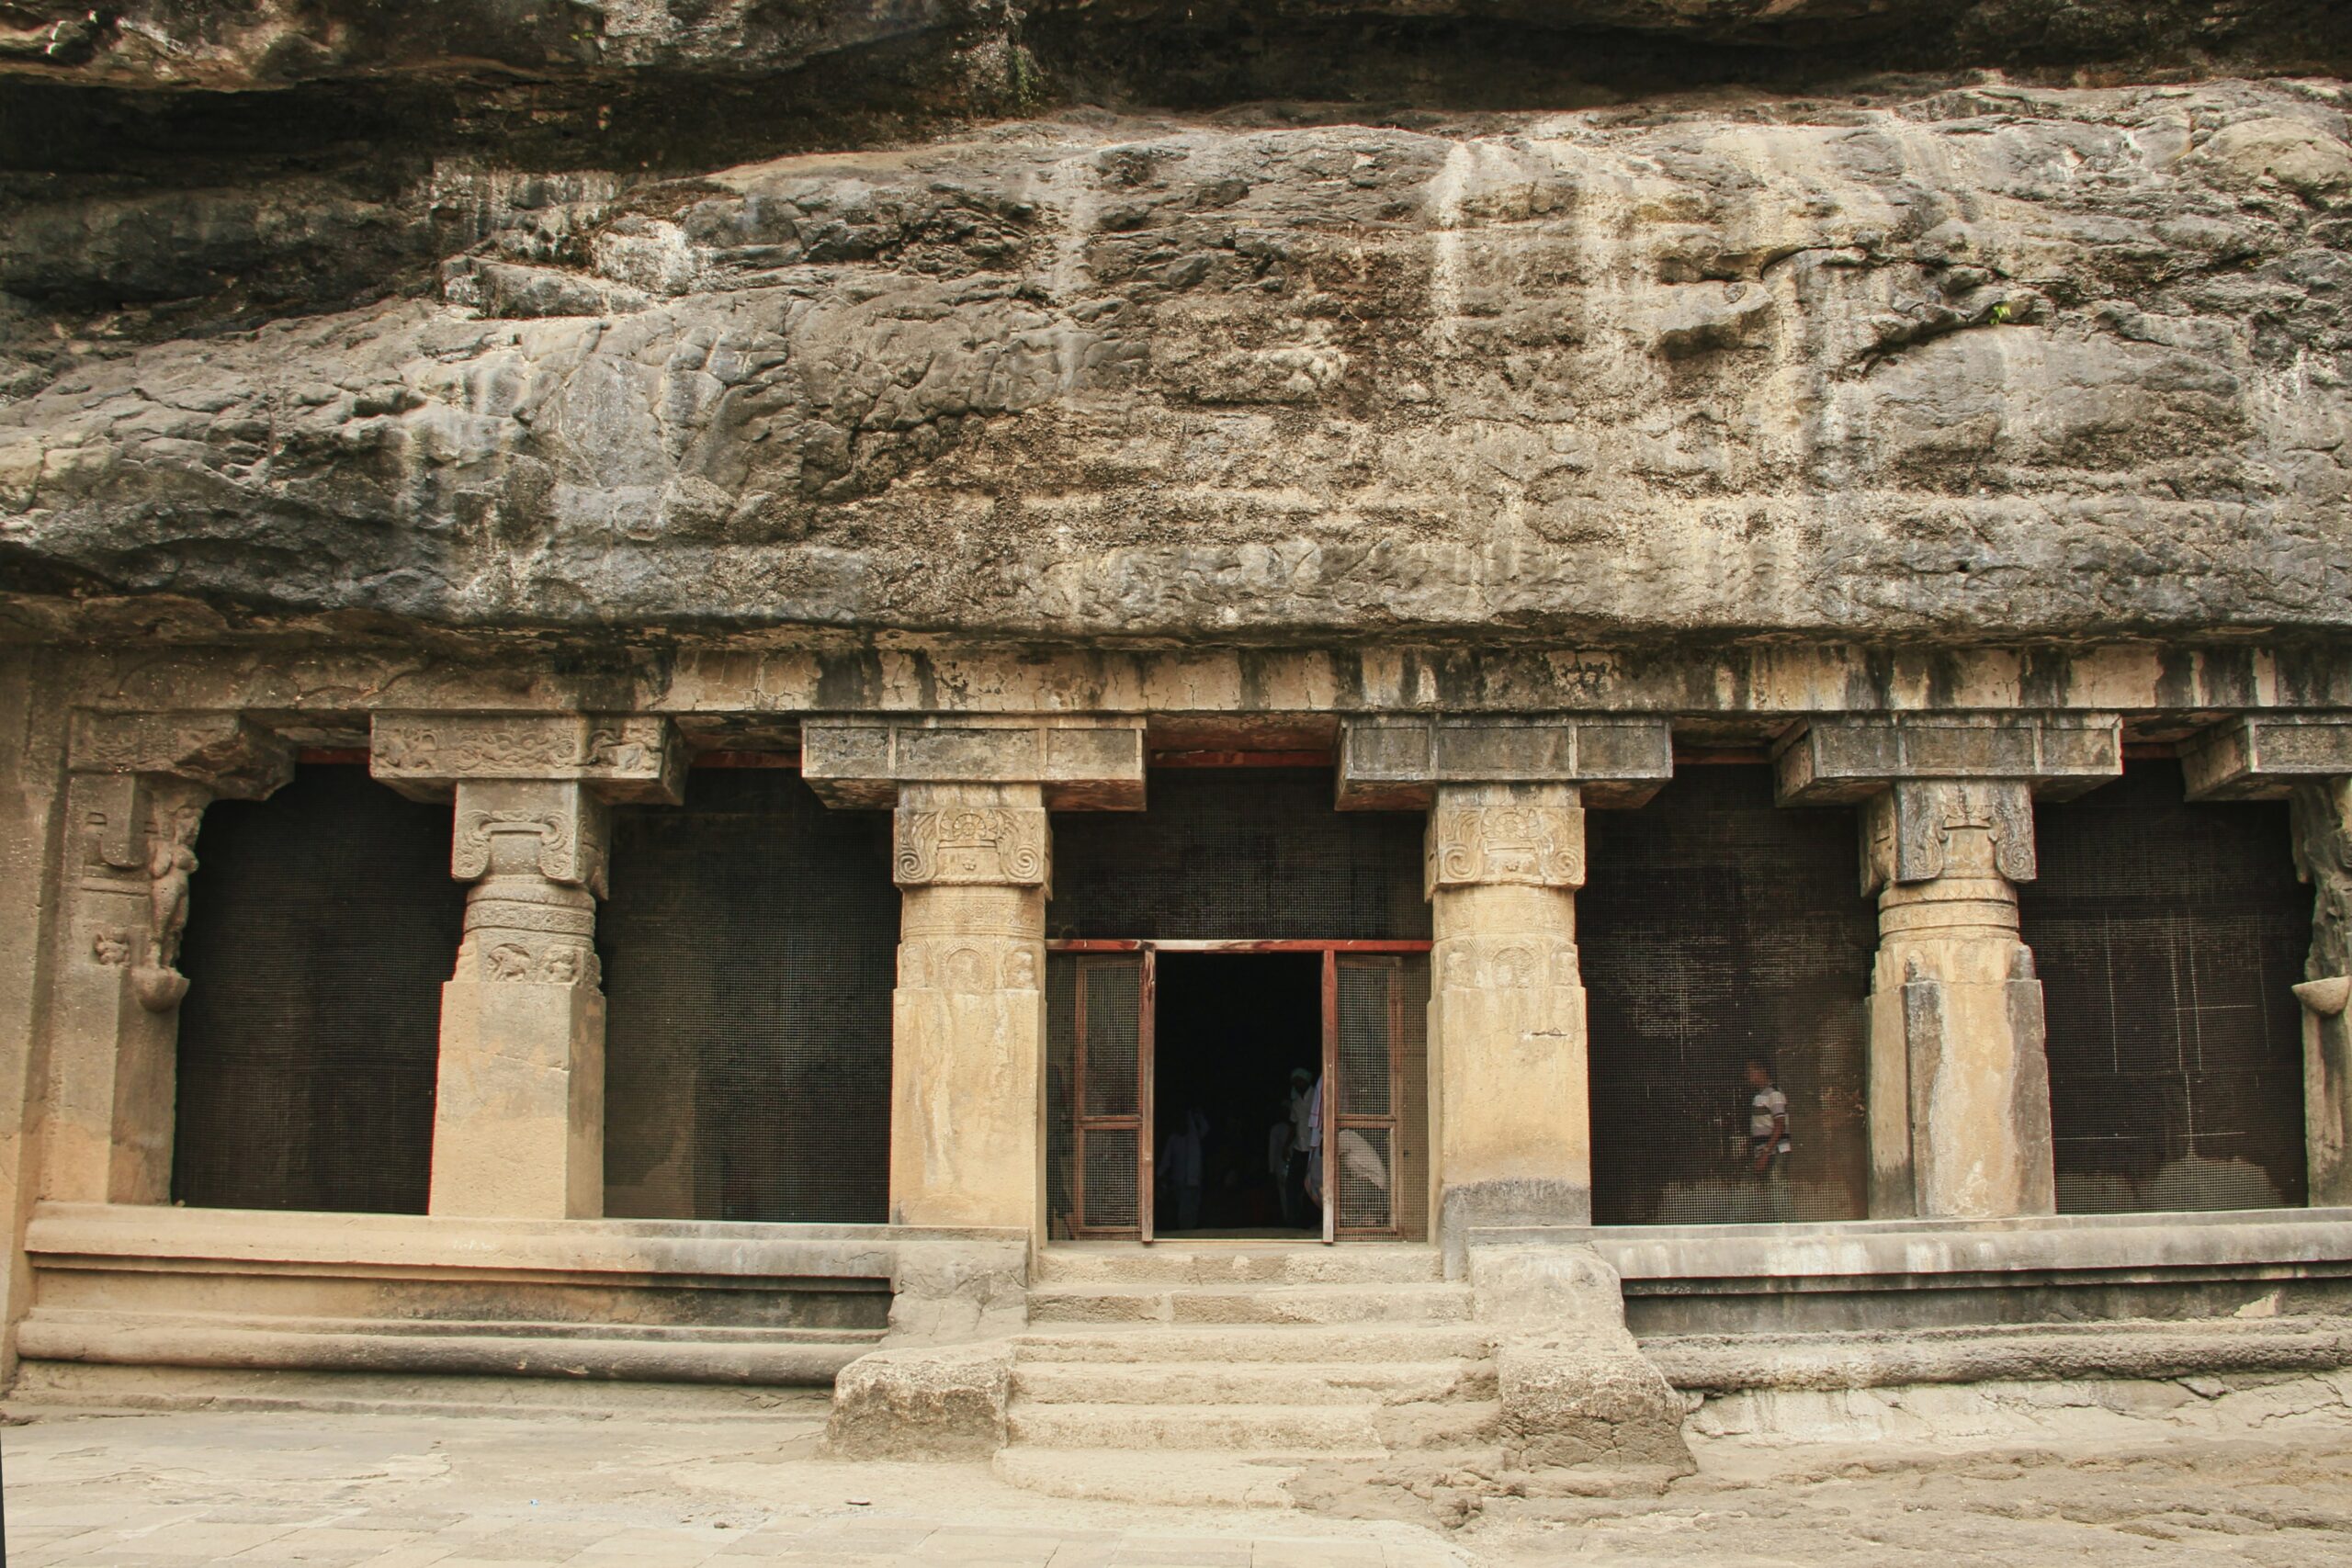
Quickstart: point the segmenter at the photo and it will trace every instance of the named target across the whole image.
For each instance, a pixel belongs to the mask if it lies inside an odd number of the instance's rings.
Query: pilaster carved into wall
[[[1860,818],[1863,844],[1863,892],[1872,893],[1893,885],[1928,882],[1942,878],[2002,878],[2013,884],[2032,880],[2037,874],[2031,799],[2023,781],[1901,780],[1865,802]]]
[[[1042,886],[1049,885],[1049,828],[1046,811],[1039,807],[952,805],[937,807],[901,806],[895,814],[894,880],[901,887],[937,886]]]
[[[1430,814],[1427,833],[1426,876],[1428,891],[1458,886],[1512,884],[1561,888],[1580,887],[1585,878],[1583,809],[1561,803],[1462,804],[1442,797]]]
[[[2313,889],[2313,937],[2306,969],[2307,981],[2295,988],[2306,1004],[2324,1015],[2341,1014],[2352,994],[2352,776],[2298,782],[2290,796],[2293,854],[2299,873]]]
[[[282,785],[291,775],[292,751],[282,740],[237,714],[229,712],[84,713],[74,716],[71,753],[78,853],[77,889],[85,897],[80,918],[89,931],[83,956],[96,966],[127,969],[132,994],[144,1010],[161,1014],[177,1007],[189,987],[175,964],[187,922],[190,880],[198,866],[194,846],[204,811],[216,796],[259,797]]]

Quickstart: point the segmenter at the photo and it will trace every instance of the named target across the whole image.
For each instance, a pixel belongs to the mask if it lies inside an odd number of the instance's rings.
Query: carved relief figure
[[[521,981],[529,978],[532,956],[527,946],[515,942],[503,942],[491,948],[485,958],[492,978],[505,981]]]
[[[132,969],[133,990],[141,1005],[151,1011],[164,1012],[177,1005],[188,989],[188,980],[175,968],[187,922],[190,878],[198,865],[192,848],[205,802],[202,795],[182,791],[159,791],[153,805],[146,868],[149,880],[150,923],[148,961]]]
[[[2290,798],[2293,853],[2299,874],[2312,886],[2313,893],[2313,935],[2305,972],[2312,982],[2352,976],[2352,781],[2335,778],[2298,784]]]
[[[93,934],[92,958],[101,965],[120,966],[129,964],[130,950],[130,933],[127,928],[111,927],[100,929]]]

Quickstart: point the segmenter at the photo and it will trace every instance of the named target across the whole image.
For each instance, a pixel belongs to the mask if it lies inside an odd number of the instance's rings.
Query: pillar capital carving
[[[1001,886],[1050,888],[1050,825],[1046,808],[1019,799],[1025,793],[1033,803],[1037,798],[1035,789],[910,785],[902,795],[894,816],[893,879],[902,888],[939,886]]]
[[[370,773],[404,795],[420,800],[447,801],[462,784],[501,781],[535,781],[576,784],[604,801],[677,804],[683,797],[685,755],[673,722],[659,715],[385,714],[372,719]]]
[[[1902,780],[2007,781],[2020,783],[2036,797],[2062,799],[2083,794],[2121,773],[2120,721],[2113,715],[1938,713],[1855,716],[1812,720],[1782,739],[1775,750],[1777,795],[1782,804],[1838,804],[1862,800]]]
[[[605,896],[610,808],[582,783],[498,780],[469,781],[457,784],[452,841],[452,874],[460,880],[523,876],[586,888],[600,897]]]
[[[263,798],[290,780],[295,754],[289,743],[239,713],[230,711],[183,711],[129,713],[78,712],[74,716],[69,758],[75,773],[133,775],[176,780],[200,786],[213,798]]]
[[[1558,714],[1535,716],[1391,716],[1351,717],[1341,723],[1337,806],[1343,809],[1410,809],[1430,807],[1441,785],[1521,784],[1581,784],[1585,805],[1628,807],[1645,803],[1672,775],[1670,728],[1663,718],[1600,715]]]
[[[1584,816],[1576,784],[1522,785],[1442,785],[1430,814],[1426,836],[1425,892],[1464,886],[1513,885],[1567,889],[1580,888],[1585,879]]]
[[[1867,895],[1893,886],[1939,880],[1999,878],[2013,885],[2035,879],[2037,869],[2031,801],[2027,784],[2013,780],[1904,780],[1865,802],[1862,809],[1863,892]]]
[[[2183,746],[2180,754],[2188,798],[2193,801],[2233,801],[2287,798],[2302,784],[2352,774],[2352,713],[2241,715],[2206,730]]]
[[[1054,809],[1142,809],[1145,796],[1145,741],[1142,719],[1080,716],[878,716],[811,717],[802,725],[802,774],[821,798],[835,807],[879,808],[897,805],[904,786],[967,784],[1040,785],[1045,806]]]

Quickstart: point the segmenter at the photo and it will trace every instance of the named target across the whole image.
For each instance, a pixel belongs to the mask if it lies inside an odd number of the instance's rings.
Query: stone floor
[[[1456,1568],[1553,1563],[2038,1568],[2044,1563],[2292,1567],[2352,1562],[2352,1421],[2291,1417],[2256,1433],[2168,1437],[2155,1444],[1978,1442],[1782,1447],[1703,1442],[1701,1473],[1657,1495],[1493,1500],[1449,1531],[1401,1494],[1364,1508],[1392,1517],[1147,1509],[1048,1500],[1001,1485],[982,1465],[842,1464],[816,1452],[822,1408],[813,1403],[756,1421],[235,1412],[92,1416],[39,1411],[0,1434],[9,1568],[56,1563],[180,1568],[212,1562],[430,1568],[569,1563],[573,1568],[650,1568],[766,1563],[854,1568]]]

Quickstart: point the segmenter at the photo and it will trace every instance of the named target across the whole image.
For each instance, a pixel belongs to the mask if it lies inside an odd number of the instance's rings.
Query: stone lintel
[[[70,754],[72,770],[80,773],[136,774],[176,779],[203,786],[217,797],[251,799],[267,796],[290,780],[295,750],[286,740],[234,711],[186,711],[128,713],[81,711],[74,714]]]
[[[1948,713],[1894,716],[1856,716],[1812,720],[1781,740],[1775,750],[1777,795],[1782,805],[1846,804],[1871,796],[1898,780],[2011,780],[2023,782],[2036,797],[2066,800],[2120,776],[2121,766],[2120,722],[2114,715]]]
[[[1351,718],[1341,725],[1337,805],[1342,809],[1425,809],[1439,784],[1573,784],[1581,785],[1584,806],[1626,808],[1645,804],[1672,773],[1670,727],[1664,718],[1556,714],[1521,717],[1422,716]]]
[[[580,783],[603,801],[677,804],[682,800],[686,757],[673,721],[659,715],[472,715],[379,713],[372,718],[371,774],[413,799],[448,801],[460,783],[536,781]]]
[[[1142,718],[1101,718],[1084,716],[984,717],[899,716],[809,718],[802,726],[802,775],[826,804],[845,807],[885,808],[897,805],[901,784],[992,784],[1041,785],[1048,809],[1140,810],[1145,806],[1145,737]]]
[[[2352,714],[2242,715],[2206,730],[2184,746],[2180,754],[2188,799],[2195,801],[2236,801],[2285,798],[2298,782],[2334,775],[2352,775]]]

